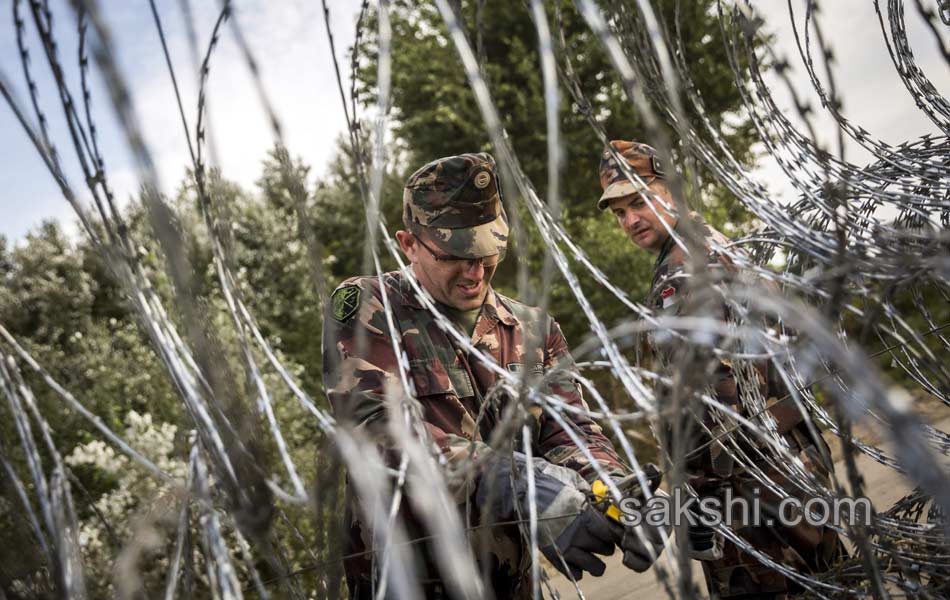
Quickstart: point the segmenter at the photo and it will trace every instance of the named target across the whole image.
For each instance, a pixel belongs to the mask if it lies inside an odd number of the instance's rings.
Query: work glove
[[[542,553],[558,571],[579,581],[587,571],[597,577],[603,574],[606,565],[595,555],[610,555],[614,552],[617,535],[605,517],[588,503],[587,496],[590,490],[589,484],[573,470],[557,466],[540,459],[534,459],[531,466],[534,471],[535,485],[535,499],[538,517],[538,546]],[[527,519],[529,512],[529,499],[527,491],[527,461],[523,454],[515,452],[512,459],[502,460],[486,471],[480,479],[476,493],[476,500],[481,507],[488,503],[497,521]]]
[[[599,577],[604,573],[606,564],[595,555],[611,556],[616,549],[616,533],[605,516],[588,505],[579,516],[572,518],[562,530],[552,543],[540,547],[541,552],[556,569],[576,580],[581,580],[585,571]]]
[[[655,561],[664,549],[664,531],[668,532],[668,528],[653,525],[646,523],[641,509],[640,526],[626,525],[624,517],[609,495],[609,490],[607,485],[599,480],[594,482],[592,489],[597,505],[608,517],[615,536],[615,542],[624,552],[623,564],[638,573],[646,571]],[[642,503],[644,498],[639,479],[635,473],[614,481],[623,497],[638,498]],[[665,492],[657,490],[663,476],[653,464],[645,464],[643,476],[655,496],[666,496]]]
[[[702,514],[694,503],[688,507],[696,520],[695,524],[689,523],[687,529],[687,533],[689,545],[689,555],[691,559],[702,561],[712,561],[719,560],[723,557],[724,539],[722,534],[698,521]]]
[[[653,525],[648,523],[641,517],[639,525],[613,525],[620,530],[621,535],[618,545],[623,551],[623,565],[639,573],[644,572],[652,566],[662,553],[665,547],[664,532],[669,540],[669,527],[665,525]],[[654,496],[666,496],[665,492],[657,491]],[[649,509],[641,509],[642,512]]]
[[[711,528],[704,525],[688,526],[689,554],[690,558],[701,561],[713,561],[720,560],[723,556],[724,539],[722,535]]]

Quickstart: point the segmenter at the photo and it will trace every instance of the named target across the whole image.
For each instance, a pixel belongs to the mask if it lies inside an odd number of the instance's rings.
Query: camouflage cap
[[[656,179],[665,179],[665,173],[658,160],[656,150],[648,145],[630,141],[614,140],[609,143],[628,164],[632,171],[638,175],[648,185]],[[610,199],[629,195],[639,191],[640,187],[633,183],[624,175],[616,161],[609,151],[605,149],[602,155],[600,166],[600,181],[604,191],[598,202],[597,206],[601,211],[606,208]]]
[[[450,255],[472,259],[496,255],[506,250],[509,229],[506,216],[502,207],[494,160],[488,153],[476,153],[440,158],[425,165],[410,176],[405,186],[403,202],[405,224],[412,232],[419,232],[421,227],[427,230],[433,242],[443,251]]]

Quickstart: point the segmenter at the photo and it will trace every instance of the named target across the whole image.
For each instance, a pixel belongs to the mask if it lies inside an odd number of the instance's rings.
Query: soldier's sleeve
[[[666,317],[677,317],[686,316],[685,310],[691,290],[690,285],[693,278],[687,273],[681,261],[673,261],[661,266],[656,274],[655,283],[651,291],[650,302],[658,315]],[[737,383],[730,362],[716,359],[712,352],[704,352],[699,356],[695,356],[692,363],[706,365],[702,369],[712,374],[710,382],[719,401],[734,406],[739,402]],[[677,354],[685,342],[674,336],[663,335],[657,349],[666,364],[672,367],[677,367]],[[724,322],[728,320],[728,311],[725,300],[717,297],[712,304],[712,314],[706,313],[704,315]],[[729,269],[714,252],[707,256],[708,269]],[[710,293],[717,293],[710,288]]]
[[[717,486],[732,473],[734,465],[732,457],[720,444],[710,443],[710,437],[704,430],[692,429],[686,442],[689,457],[686,463],[691,484],[699,490]],[[660,265],[655,273],[648,303],[659,317],[685,317],[691,279],[681,260],[669,260]],[[717,401],[735,407],[739,401],[737,384],[729,363],[718,360],[712,352],[705,348],[694,348],[699,352],[687,355],[691,372],[708,374],[710,380],[703,382],[713,388]],[[671,369],[679,369],[685,366],[689,342],[663,331],[658,331],[650,334],[652,345],[662,368],[669,374]],[[660,430],[667,447],[672,443],[672,423],[663,419]],[[656,391],[659,404],[664,405],[671,391],[667,385],[658,382]],[[702,420],[712,429],[714,435],[721,434],[723,430],[715,426],[706,407],[701,407]],[[725,313],[708,315],[725,320]],[[688,332],[681,332],[687,335],[687,339],[697,339]],[[694,453],[695,448],[704,448],[702,452]],[[717,304],[717,308],[724,309],[724,305]]]
[[[757,385],[766,401],[774,400],[776,386],[771,383],[772,375],[769,361],[759,361],[748,363],[753,369],[742,371],[743,364],[718,358],[708,348],[704,347],[690,357],[690,368],[707,373],[709,378],[707,383],[714,393],[717,401],[738,411],[742,411],[742,405],[739,395],[740,386]],[[659,273],[651,295],[651,302],[658,313],[664,316],[683,316],[688,299],[695,290],[691,289],[692,278],[686,275],[684,267],[680,262],[663,266],[668,269]],[[706,465],[705,470],[727,477],[735,468],[732,459],[719,444],[712,444],[707,451],[695,457],[693,465]],[[771,408],[770,412],[776,418],[779,432],[783,433],[801,421],[802,417],[791,402]],[[668,367],[679,368],[681,360],[676,357],[687,343],[672,336],[666,336],[658,351]],[[727,278],[735,276],[738,272],[729,260],[711,251],[707,258],[708,268],[719,271],[713,275]],[[712,311],[704,315],[726,323],[732,319],[728,301],[725,297],[714,296],[710,304]],[[693,443],[697,446],[708,444],[708,436],[704,433],[697,433]],[[724,432],[720,426],[714,426],[707,410],[706,422],[712,429],[714,435],[720,435]],[[712,287],[701,293],[719,294]],[[770,282],[757,280],[754,284],[767,286]],[[732,423],[732,419],[725,419],[726,426]]]
[[[363,428],[384,448],[389,446],[385,435],[387,416],[385,390],[394,385],[400,388],[397,358],[392,345],[392,334],[387,323],[378,282],[372,278],[353,278],[342,283],[333,293],[325,315],[323,335],[323,375],[326,392],[336,419]],[[471,443],[463,437],[450,434],[427,420],[424,424],[432,441],[450,461],[467,456]]]
[[[547,375],[557,368],[557,375],[548,378],[549,384],[544,391],[559,396],[569,405],[589,410],[575,377],[576,369],[565,339],[558,324],[553,319],[549,319],[550,323],[545,343],[544,370]],[[589,460],[564,429],[553,417],[544,412],[540,415],[538,437],[539,451],[549,462],[575,470],[590,483],[599,477]],[[593,458],[613,477],[622,477],[627,472],[609,439],[605,436],[601,427],[588,416],[563,411],[561,416],[573,430],[584,442]]]
[[[377,286],[364,279],[350,279],[341,284],[333,293],[325,315],[323,334],[323,379],[329,401],[336,417],[340,421],[368,427],[377,422],[385,422],[385,405],[383,392],[393,377],[398,377],[396,360],[390,341],[390,332],[386,324],[384,311]]]

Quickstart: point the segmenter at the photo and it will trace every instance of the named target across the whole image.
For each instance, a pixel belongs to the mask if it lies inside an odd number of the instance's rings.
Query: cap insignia
[[[491,178],[490,174],[486,171],[480,171],[475,177],[473,183],[477,189],[483,189],[487,187],[491,182]]]

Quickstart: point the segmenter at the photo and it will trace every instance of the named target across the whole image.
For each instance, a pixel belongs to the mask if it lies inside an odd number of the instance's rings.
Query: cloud
[[[321,3],[310,0],[250,0],[238,4],[236,16],[255,58],[263,86],[281,123],[285,141],[292,152],[313,167],[312,178],[325,172],[345,123],[325,30]],[[938,130],[918,109],[896,75],[872,5],[825,0],[819,20],[836,54],[834,73],[844,101],[844,112],[853,122],[893,145]],[[191,162],[173,90],[150,12],[135,4],[111,2],[105,15],[119,52],[116,56],[129,85],[145,139],[165,193],[174,193]],[[261,162],[276,140],[231,26],[226,26],[212,58],[208,90],[210,128],[224,176],[249,188],[261,172]],[[0,150],[0,188],[4,189],[0,233],[16,239],[45,218],[61,219],[69,208],[9,111],[0,111],[0,129],[14,132]],[[116,194],[123,202],[139,188],[135,169],[101,81],[95,76],[93,105],[102,149]],[[164,3],[161,17],[191,131],[197,122],[197,81],[182,17],[175,3]],[[799,62],[785,2],[762,1],[754,3],[776,35],[777,50],[796,65],[792,76],[797,89],[816,107],[820,105]],[[70,149],[69,138],[36,43],[32,64],[41,85],[41,95],[71,183],[80,188],[84,178]],[[920,66],[942,93],[950,89],[950,77],[932,36],[914,10],[907,13],[908,33]],[[359,2],[336,0],[330,2],[333,33],[344,77],[348,76],[349,60],[344,51],[352,44]],[[76,32],[67,0],[52,1],[61,55],[70,81],[78,82],[75,66]],[[217,2],[192,3],[200,56],[204,56],[219,10]],[[770,157],[765,157],[753,175],[767,184],[776,196],[795,197],[788,180]],[[9,78],[21,74],[14,36],[0,35],[0,67]],[[797,122],[783,84],[769,76],[777,103]],[[831,143],[836,126],[825,114],[815,120],[823,143]],[[848,145],[848,159],[862,165],[871,156],[853,142]],[[10,11],[0,11],[0,31],[13,32]],[[799,23],[803,21],[803,1],[794,2]]]
[[[827,0],[819,3],[818,23],[833,52],[832,73],[843,105],[842,113],[853,125],[863,127],[874,137],[890,145],[896,145],[939,130],[915,104],[915,100],[902,83],[892,63],[873,5],[868,3],[836,2]],[[838,128],[831,116],[821,107],[819,96],[812,88],[799,54],[786,2],[755,2],[756,11],[766,20],[766,29],[775,35],[775,51],[792,65],[789,75],[799,96],[818,111],[812,121],[822,145],[833,151]],[[944,94],[950,87],[946,65],[930,33],[916,12],[909,9],[906,15],[908,38],[920,67]],[[754,175],[772,190],[774,198],[790,202],[798,193],[772,156],[764,156]],[[767,74],[765,78],[780,109],[803,134],[809,134],[797,113],[784,83],[774,74]],[[872,154],[850,139],[845,139],[846,160],[861,166],[874,158]],[[812,54],[819,79],[827,89],[828,83],[812,29]],[[800,35],[804,44],[805,3],[795,0],[793,6]]]
[[[240,4],[236,16],[256,60],[263,86],[283,127],[284,139],[291,151],[313,167],[315,176],[324,172],[335,151],[335,140],[346,128],[335,79],[320,3],[300,0],[278,3],[256,0]],[[173,89],[151,14],[140,7],[119,3],[111,4],[105,15],[114,39],[117,60],[127,80],[143,136],[165,193],[174,193],[192,162]],[[250,187],[261,173],[261,162],[276,139],[255,89],[255,84],[230,26],[226,26],[211,59],[207,119],[216,144],[224,176]],[[0,179],[5,190],[3,208],[8,217],[0,221],[0,233],[16,239],[45,218],[60,220],[69,208],[9,111],[2,111],[0,121],[4,131],[17,131],[3,148],[4,167]],[[112,112],[105,85],[97,74],[93,76],[93,111],[111,185],[122,204],[139,189],[136,170],[124,135]],[[160,15],[192,137],[197,121],[198,86],[183,20],[174,9]],[[35,44],[33,64],[41,85],[41,100],[50,119],[52,136],[61,152],[69,179],[79,195],[84,179],[70,148],[70,137],[56,101],[56,95],[38,55],[40,47]],[[76,82],[73,96],[79,99],[78,72],[74,66],[77,40],[68,3],[52,2],[64,68],[70,81]],[[342,54],[353,41],[358,3],[337,0],[330,3],[333,32],[343,65],[350,61]],[[215,3],[195,3],[193,16],[198,35],[199,54],[204,56],[217,15]],[[5,73],[20,73],[16,44],[6,36],[0,44],[0,65]],[[0,21],[1,31],[14,31],[7,13]]]

